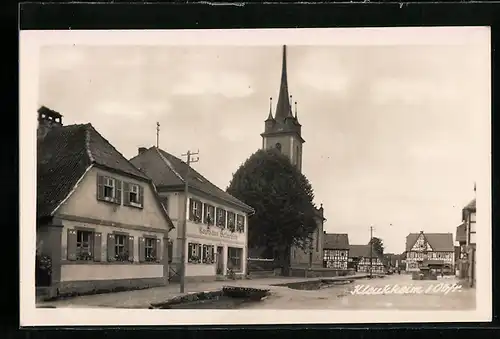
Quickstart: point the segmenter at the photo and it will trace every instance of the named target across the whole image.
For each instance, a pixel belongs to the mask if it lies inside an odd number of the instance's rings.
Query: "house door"
[[[223,268],[224,263],[222,262],[224,261],[223,254],[223,247],[219,246],[217,248],[217,265],[216,274],[218,275],[222,275],[224,271]]]

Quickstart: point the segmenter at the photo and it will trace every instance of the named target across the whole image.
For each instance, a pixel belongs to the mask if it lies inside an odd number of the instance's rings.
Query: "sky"
[[[319,46],[287,45],[289,91],[298,103],[298,114],[305,142],[303,150],[303,171],[313,186],[316,204],[323,204],[326,219],[325,230],[329,233],[348,233],[350,244],[366,244],[370,237],[370,225],[374,227],[373,235],[382,239],[387,252],[399,253],[404,251],[406,236],[412,232],[454,232],[461,221],[461,210],[474,196],[473,186],[481,170],[485,131],[484,116],[490,113],[489,80],[489,53],[465,43],[447,45],[343,45]],[[261,135],[269,110],[269,97],[277,98],[280,80],[282,45],[270,46],[195,45],[191,46],[158,45],[154,46],[53,45],[40,48],[39,66],[38,103],[62,113],[64,125],[89,122],[127,158],[135,156],[139,147],[150,147],[156,143],[156,122],[160,123],[160,147],[179,157],[188,150],[199,151],[199,161],[192,166],[220,188],[225,189],[241,163],[262,146]]]

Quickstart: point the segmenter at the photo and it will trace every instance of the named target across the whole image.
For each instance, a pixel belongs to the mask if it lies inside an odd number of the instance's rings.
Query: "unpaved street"
[[[254,304],[250,304],[245,308],[252,309],[364,309],[433,310],[470,310],[475,308],[475,289],[462,288],[455,277],[448,277],[440,278],[436,281],[413,281],[409,275],[394,275],[370,280],[363,279],[348,285],[335,286],[318,290],[295,290],[285,287],[272,287],[272,295],[262,302]]]

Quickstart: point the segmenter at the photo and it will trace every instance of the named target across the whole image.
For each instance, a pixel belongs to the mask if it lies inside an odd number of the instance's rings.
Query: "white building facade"
[[[226,276],[232,272],[237,276],[245,276],[247,272],[247,262],[248,246],[247,242],[248,226],[248,211],[244,211],[240,208],[212,200],[199,194],[189,192],[187,210],[184,211],[185,201],[183,192],[175,192],[167,193],[161,192],[160,196],[162,197],[167,210],[177,222],[176,228],[170,232],[172,261],[171,279],[175,281],[181,269],[182,245],[182,233],[184,213],[188,215],[185,246],[186,280],[199,281],[212,280],[218,276]]]
[[[139,154],[130,161],[152,179],[161,198],[163,204],[175,227],[169,234],[169,243],[168,250],[171,261],[169,267],[169,281],[179,281],[182,270],[182,250],[184,221],[186,217],[185,264],[186,264],[185,281],[210,281],[227,276],[244,277],[247,273],[248,239],[248,216],[254,212],[252,208],[216,186],[191,167],[187,171],[187,164],[180,159],[156,147],[139,149]],[[188,198],[186,203],[184,191],[186,176],[188,174]]]

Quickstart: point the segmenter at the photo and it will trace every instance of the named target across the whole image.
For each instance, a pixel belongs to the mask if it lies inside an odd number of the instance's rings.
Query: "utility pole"
[[[184,216],[182,228],[181,244],[181,266],[180,289],[180,293],[185,293],[186,260],[186,254],[187,250],[186,245],[186,234],[188,215],[188,186],[190,170],[190,164],[193,163],[198,162],[199,157],[192,158],[193,155],[198,155],[200,151],[196,152],[192,152],[188,150],[187,153],[182,155],[183,157],[187,157],[187,169],[186,174],[184,178]]]
[[[370,278],[372,278],[372,272],[373,254],[373,226],[370,226]]]
[[[160,128],[160,124],[158,121],[156,124],[156,147],[159,148],[159,136]]]

